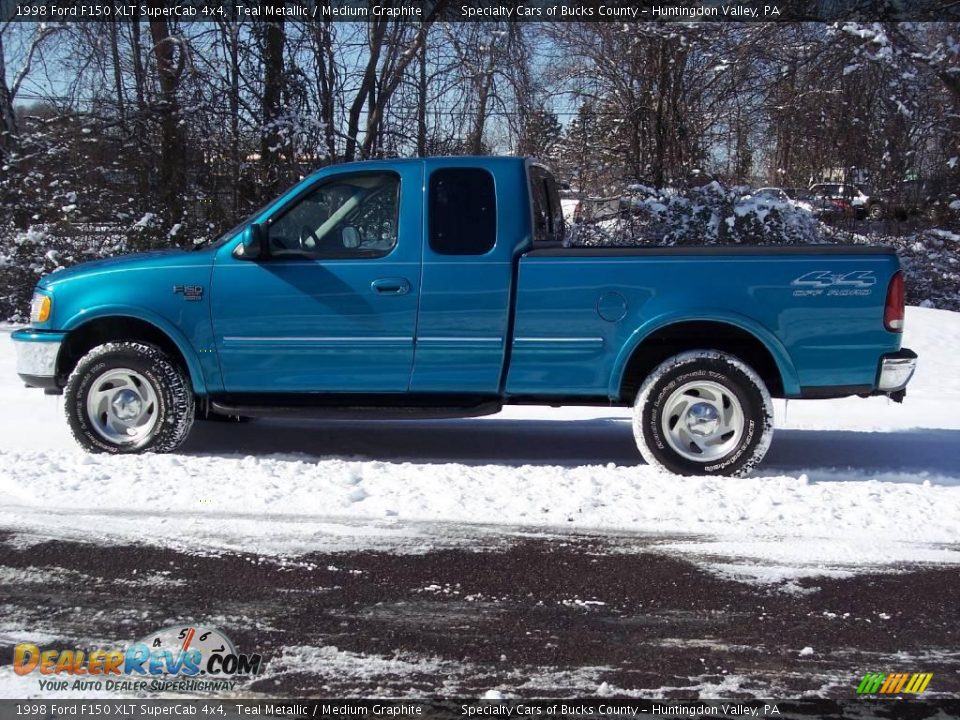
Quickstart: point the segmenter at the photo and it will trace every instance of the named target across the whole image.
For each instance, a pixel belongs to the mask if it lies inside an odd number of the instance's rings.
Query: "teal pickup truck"
[[[548,169],[528,159],[471,157],[374,161],[327,167],[314,173],[206,249],[133,255],[85,264],[45,276],[35,289],[31,327],[14,332],[19,374],[28,385],[64,394],[67,420],[79,444],[92,452],[171,452],[184,441],[195,418],[285,416],[385,418],[459,417],[495,413],[506,404],[634,406],[636,444],[647,462],[680,474],[742,475],[760,462],[772,439],[771,397],[816,398],[884,394],[901,401],[917,355],[901,347],[905,294],[898,259],[890,248],[857,246],[568,248],[563,245],[564,223],[555,182]]]

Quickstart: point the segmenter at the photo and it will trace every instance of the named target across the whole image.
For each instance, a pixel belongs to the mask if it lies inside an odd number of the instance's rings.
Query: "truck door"
[[[429,160],[426,165],[426,224],[423,243],[423,275],[414,372],[411,383],[411,391],[498,394],[509,328],[513,253],[530,222],[522,160],[473,160],[460,158],[455,160]],[[504,198],[518,206],[502,207]]]
[[[212,280],[211,309],[225,392],[400,392],[408,389],[412,366],[419,285],[422,202],[422,164],[401,162],[389,169],[341,172],[320,177],[263,223],[263,233],[270,252],[259,260],[241,259],[229,253],[219,255]]]

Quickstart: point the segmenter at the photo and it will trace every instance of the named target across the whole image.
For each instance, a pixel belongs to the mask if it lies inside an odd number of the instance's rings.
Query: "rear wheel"
[[[194,419],[194,397],[186,374],[158,347],[144,343],[122,342],[105,344],[95,348],[82,358],[69,378],[65,391],[65,409],[69,426],[77,442],[89,451],[113,453],[168,452],[177,448],[186,438]]]
[[[649,464],[683,475],[745,475],[763,459],[772,438],[773,422],[772,403],[764,383],[752,369],[736,357],[716,351],[701,350],[681,353],[665,361],[650,374],[641,387],[634,408],[634,433],[640,452]]]

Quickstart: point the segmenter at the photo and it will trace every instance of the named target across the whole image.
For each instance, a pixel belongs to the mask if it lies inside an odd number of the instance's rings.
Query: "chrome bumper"
[[[918,356],[912,350],[903,349],[898,352],[884,357],[881,360],[877,386],[877,390],[882,393],[893,393],[903,390],[910,380],[916,368]]]
[[[55,385],[57,361],[64,335],[60,333],[46,333],[25,329],[14,331],[11,336],[16,352],[16,369],[21,378],[30,386],[39,387],[48,387]]]

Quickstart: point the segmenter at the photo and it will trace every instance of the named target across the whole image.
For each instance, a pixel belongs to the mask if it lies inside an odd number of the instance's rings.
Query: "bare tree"
[[[0,153],[10,150],[17,142],[18,131],[14,103],[22,85],[29,75],[33,66],[34,59],[46,40],[61,30],[61,25],[41,24],[27,27],[30,35],[22,39],[25,46],[21,53],[21,61],[19,69],[15,71],[11,79],[7,79],[5,36],[9,37],[16,25],[11,21],[0,24]],[[24,28],[18,27],[22,37]]]
[[[163,202],[171,218],[176,219],[183,214],[183,193],[186,184],[185,145],[180,126],[180,110],[178,98],[178,89],[187,58],[187,47],[183,38],[174,36],[166,18],[161,15],[150,18],[149,25],[160,93],[153,109],[160,118],[161,136],[160,167],[160,185]]]

